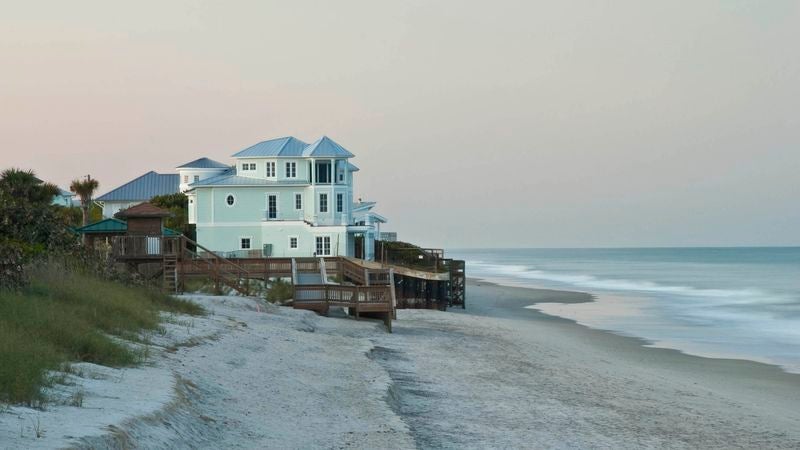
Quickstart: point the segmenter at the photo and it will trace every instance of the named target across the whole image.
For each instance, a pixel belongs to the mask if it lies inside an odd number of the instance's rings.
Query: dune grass
[[[53,382],[49,373],[60,369],[69,361],[90,362],[114,367],[131,366],[141,361],[142,355],[112,336],[136,341],[143,330],[158,330],[161,320],[159,311],[197,315],[203,313],[202,308],[192,303],[174,298],[149,288],[127,286],[82,273],[65,273],[63,269],[46,266],[33,271],[31,285],[19,292],[0,291],[0,402],[39,406],[44,400],[41,389]]]

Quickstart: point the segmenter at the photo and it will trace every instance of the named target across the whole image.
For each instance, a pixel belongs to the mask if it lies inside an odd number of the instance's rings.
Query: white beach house
[[[378,236],[379,226],[386,219],[370,211],[375,203],[353,204],[353,175],[359,169],[349,161],[354,155],[326,136],[310,145],[291,136],[258,143],[233,155],[236,165],[219,169],[216,175],[194,181],[185,177],[195,175],[183,172],[194,168],[179,167],[182,185],[188,179],[186,194],[189,199],[189,223],[196,224],[197,242],[212,251],[237,255],[290,256],[352,256],[373,260],[374,239]]]
[[[353,202],[353,176],[359,169],[349,161],[354,155],[326,136],[310,145],[291,136],[261,142],[234,154],[235,164],[229,165],[206,158],[200,158],[176,167],[177,174],[161,174],[151,171],[95,199],[102,206],[104,217],[109,218],[119,211],[150,200],[153,196],[185,192],[189,202],[189,223],[196,225],[198,243],[212,251],[233,256],[279,256],[283,257],[332,256],[351,256],[370,260],[374,259],[374,242],[379,236],[381,224],[387,219],[373,211],[376,202]]]

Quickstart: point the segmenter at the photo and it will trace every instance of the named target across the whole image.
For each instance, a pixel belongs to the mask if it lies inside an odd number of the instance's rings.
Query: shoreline
[[[560,295],[544,301],[536,300],[523,307],[551,317],[561,319],[589,329],[639,341],[642,347],[647,348],[675,351],[687,356],[716,360],[727,360],[761,364],[775,368],[787,374],[800,376],[800,371],[789,370],[790,368],[770,359],[747,354],[716,352],[695,347],[690,344],[681,345],[667,339],[660,340],[644,337],[618,330],[582,322],[577,318],[565,316],[553,311],[556,307],[546,307],[539,308],[535,305],[545,304],[562,305],[596,303],[604,308],[610,306],[608,300],[624,299],[628,301],[641,297],[634,296],[620,295],[543,287],[514,286],[476,277],[467,278],[467,286],[490,286],[502,289],[517,289],[530,291],[531,295],[537,296],[537,292],[573,293],[577,296],[586,296],[583,300],[563,301],[564,296]],[[577,315],[586,313],[582,312]]]
[[[243,297],[184,296],[205,306],[211,314],[190,324],[173,326],[149,367],[123,370],[171,373],[144,393],[133,388],[134,376],[114,375],[105,392],[93,391],[89,380],[74,379],[87,388],[83,408],[61,406],[42,414],[46,434],[41,440],[19,430],[24,407],[0,413],[0,448],[107,448],[130,447],[153,448],[276,448],[589,448],[797,448],[800,444],[800,377],[769,365],[736,360],[717,360],[687,355],[674,350],[644,347],[642,340],[590,328],[565,319],[523,307],[537,301],[587,302],[591,294],[564,291],[506,287],[468,280],[467,310],[399,310],[392,334],[386,333],[380,321],[352,319],[337,313],[328,318]],[[155,391],[172,391],[149,411],[125,409],[125,405]],[[106,418],[103,409],[115,406],[128,416]]]

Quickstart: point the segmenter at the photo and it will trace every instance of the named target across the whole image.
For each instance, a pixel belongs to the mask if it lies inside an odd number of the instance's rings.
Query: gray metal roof
[[[290,136],[264,141],[259,143],[238,152],[233,155],[233,157],[241,158],[254,157],[299,157],[303,156],[303,151],[309,144]]]
[[[356,172],[360,170],[358,167],[353,164],[349,162],[348,161],[347,166],[348,170],[352,172]]]
[[[184,164],[177,167],[177,169],[184,169],[188,168],[197,169],[222,168],[228,168],[229,165],[203,157],[190,162]]]
[[[306,147],[303,151],[303,157],[326,157],[349,158],[354,157],[354,155],[326,136],[323,136],[322,138]]]
[[[272,157],[319,157],[350,158],[354,155],[326,136],[309,145],[300,140],[293,137],[284,137],[261,142],[238,152],[232,157],[241,158]]]
[[[264,186],[287,185],[305,185],[309,184],[307,180],[282,180],[280,181],[240,176],[232,174],[213,177],[190,184],[191,188],[214,186]]]
[[[179,192],[179,186],[180,182],[178,174],[159,174],[153,171],[151,171],[117,188],[110,191],[95,199],[98,201],[146,201],[157,195],[165,195]]]
[[[59,188],[59,195],[63,197],[72,197],[76,195],[76,194],[66,190]]]

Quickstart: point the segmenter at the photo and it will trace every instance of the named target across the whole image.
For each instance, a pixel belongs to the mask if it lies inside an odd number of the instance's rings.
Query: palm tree
[[[50,183],[45,183],[36,177],[32,171],[11,168],[4,170],[0,175],[0,189],[8,196],[17,200],[24,199],[34,205],[50,205],[54,197],[60,192],[57,186]]]
[[[93,194],[99,185],[98,181],[96,179],[92,179],[90,175],[87,175],[85,180],[73,180],[69,189],[80,197],[81,207],[83,215],[83,226],[89,225],[89,213]]]

